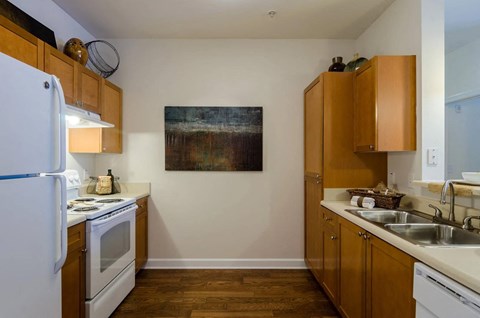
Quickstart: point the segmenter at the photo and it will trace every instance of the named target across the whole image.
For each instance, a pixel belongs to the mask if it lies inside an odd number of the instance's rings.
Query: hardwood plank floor
[[[143,317],[147,318],[186,317],[204,318],[211,317],[243,317],[322,318],[339,318],[339,315],[309,271],[305,270],[142,270],[136,277],[136,287],[110,317],[117,318]]]

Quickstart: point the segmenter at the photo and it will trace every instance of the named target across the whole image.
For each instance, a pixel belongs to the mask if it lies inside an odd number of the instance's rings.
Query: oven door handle
[[[93,220],[91,224],[93,228],[94,227],[97,227],[103,225],[103,224],[111,222],[117,219],[122,217],[126,214],[132,211],[133,210],[135,210],[139,207],[135,204],[129,207],[125,210],[111,217],[105,218],[107,219]]]

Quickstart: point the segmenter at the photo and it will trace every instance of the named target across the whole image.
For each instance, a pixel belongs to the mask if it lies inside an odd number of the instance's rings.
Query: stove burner
[[[94,206],[91,206],[87,207],[83,207],[77,208],[74,210],[72,211],[79,212],[85,212],[99,210],[99,208]]]
[[[115,199],[104,199],[96,201],[98,203],[115,203],[125,201],[122,199],[118,199],[119,198]]]
[[[78,198],[73,201],[80,202],[88,202],[95,201],[95,199],[93,198]]]

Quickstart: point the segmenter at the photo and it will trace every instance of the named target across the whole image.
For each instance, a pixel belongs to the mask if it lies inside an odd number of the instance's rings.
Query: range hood
[[[110,128],[114,127],[114,125],[101,120],[100,115],[95,113],[84,110],[70,105],[66,105],[66,109],[65,111],[67,128]]]

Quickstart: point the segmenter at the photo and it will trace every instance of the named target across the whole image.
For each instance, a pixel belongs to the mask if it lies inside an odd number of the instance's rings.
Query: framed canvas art
[[[165,164],[166,170],[208,171],[262,171],[263,167],[263,107],[208,107],[200,106],[196,107],[186,106],[165,106]]]

